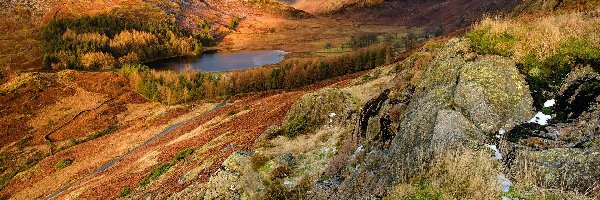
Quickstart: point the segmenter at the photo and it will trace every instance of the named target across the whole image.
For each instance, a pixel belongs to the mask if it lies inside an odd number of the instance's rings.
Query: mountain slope
[[[597,4],[581,1],[464,1],[460,0],[322,1],[286,1],[293,5],[315,10],[310,14],[270,0],[110,1],[10,1],[2,2],[3,11],[10,14],[2,25],[2,59],[9,72],[3,74],[0,97],[0,199],[34,199],[52,197],[71,199],[285,199],[430,199],[569,198],[580,199],[599,198],[598,179],[600,175],[600,73],[600,16]],[[249,70],[220,73],[173,72],[148,69],[141,65],[127,65],[119,70],[42,69],[42,44],[36,39],[41,26],[57,17],[69,22],[97,17],[99,13],[145,22],[162,21],[177,28],[167,30],[132,26],[149,33],[165,44],[173,44],[175,38],[168,31],[199,36],[209,33],[222,39],[216,48],[293,50],[288,62]],[[60,30],[55,36],[59,40],[90,39],[86,25]],[[434,39],[418,31],[433,28],[448,32],[465,29],[466,34]],[[375,51],[343,46],[364,42],[370,45],[378,41],[395,42],[403,47],[392,48],[378,44]],[[118,29],[90,26],[101,29],[113,40]],[[508,17],[483,18],[488,13],[507,13]],[[141,50],[152,49],[143,42]]]

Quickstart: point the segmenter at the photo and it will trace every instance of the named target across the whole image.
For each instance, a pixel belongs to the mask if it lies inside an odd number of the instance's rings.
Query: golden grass
[[[583,194],[575,192],[566,191],[555,189],[549,189],[540,187],[538,182],[536,178],[536,166],[528,161],[522,161],[526,162],[521,165],[521,167],[517,169],[514,176],[516,179],[512,182],[514,183],[513,190],[509,195],[516,196],[520,198],[535,199],[559,199],[582,200],[588,200],[593,198],[588,197]]]
[[[595,46],[600,46],[600,17],[595,17],[589,16],[584,13],[569,14],[554,16],[548,16],[536,19],[524,18],[507,19],[495,18],[486,18],[474,26],[476,30],[489,29],[485,36],[492,37],[501,37],[501,35],[508,33],[516,39],[516,42],[510,47],[513,53],[513,57],[518,61],[522,61],[527,55],[533,55],[542,60],[558,53],[560,45],[575,39],[584,40]]]
[[[498,171],[497,166],[490,158],[489,152],[466,149],[463,151],[454,151],[448,152],[437,158],[432,162],[429,170],[424,171],[412,181],[414,184],[405,183],[396,185],[393,190],[385,199],[403,199],[409,197],[414,197],[417,195],[428,194],[434,196],[438,195],[442,199],[499,199],[501,193],[497,178]]]

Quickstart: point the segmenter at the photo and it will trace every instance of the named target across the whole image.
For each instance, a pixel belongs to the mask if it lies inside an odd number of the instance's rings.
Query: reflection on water
[[[224,52],[208,52],[204,53],[200,56],[192,58],[175,58],[162,60],[150,63],[148,64],[151,68],[174,70],[180,72],[187,69],[191,69],[195,71],[212,72],[217,72],[237,70],[278,63],[282,61],[288,52],[277,50],[257,50],[255,51],[242,51],[230,53]]]

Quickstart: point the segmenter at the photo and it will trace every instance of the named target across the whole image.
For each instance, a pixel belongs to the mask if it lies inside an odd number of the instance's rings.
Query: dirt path
[[[149,144],[167,134],[179,127],[204,115],[214,111],[222,107],[227,103],[228,99],[226,99],[219,103],[215,107],[208,111],[181,122],[170,126],[157,135],[151,138],[145,142],[139,145],[120,156],[103,165],[91,173],[81,177],[80,178],[55,192],[45,198],[46,200],[55,198],[57,196],[82,180],[88,177],[93,176],[99,173],[101,173],[119,163],[122,159],[131,154],[137,150]]]

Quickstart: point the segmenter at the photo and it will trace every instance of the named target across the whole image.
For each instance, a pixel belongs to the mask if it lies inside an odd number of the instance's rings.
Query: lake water
[[[174,70],[180,72],[186,69],[191,69],[195,71],[210,72],[219,72],[246,69],[266,65],[275,64],[281,62],[284,58],[284,57],[288,52],[277,50],[247,50],[249,51],[227,52],[206,52],[197,57],[189,58],[174,58],[162,60],[150,63],[148,65],[153,68],[160,69]]]

